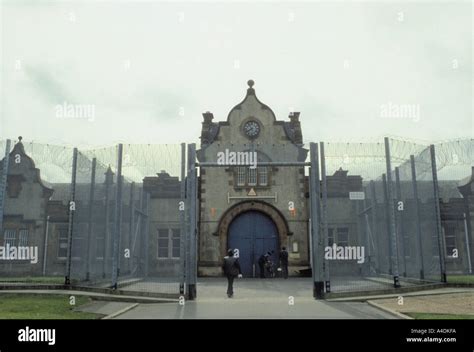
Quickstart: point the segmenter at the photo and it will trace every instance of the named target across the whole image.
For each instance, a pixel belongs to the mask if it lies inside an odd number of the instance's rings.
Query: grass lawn
[[[64,284],[65,278],[61,276],[43,276],[33,277],[26,276],[22,277],[0,277],[0,283],[34,283],[55,284]]]
[[[403,313],[415,319],[474,319],[474,315],[468,315],[450,314],[446,314],[426,313],[413,313],[409,312],[411,313]]]
[[[474,275],[448,275],[447,278],[447,282],[450,283],[463,283],[461,284],[469,283],[474,284]]]
[[[75,306],[70,305],[68,295],[51,295],[47,294],[43,295],[21,294],[0,294],[0,319],[99,319],[101,315],[90,313],[73,311],[79,306],[90,302],[90,298],[82,296],[75,296]]]

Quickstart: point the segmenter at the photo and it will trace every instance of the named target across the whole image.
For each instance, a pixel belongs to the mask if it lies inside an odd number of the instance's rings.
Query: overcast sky
[[[199,142],[203,111],[214,112],[215,121],[225,120],[230,109],[244,97],[248,79],[253,79],[258,98],[271,107],[279,119],[287,120],[290,110],[300,111],[304,141],[369,141],[385,135],[404,136],[411,139],[431,141],[473,137],[472,2],[336,2],[299,3],[287,2],[142,2],[130,1],[114,2],[80,1],[57,2],[29,1],[2,1],[1,30],[2,57],[0,138],[15,138],[20,134],[26,140],[83,145],[109,144],[120,141],[127,143],[164,143]],[[58,116],[57,108],[66,105],[94,107],[94,118],[66,118]],[[408,105],[414,108],[412,116],[398,116],[393,107]]]

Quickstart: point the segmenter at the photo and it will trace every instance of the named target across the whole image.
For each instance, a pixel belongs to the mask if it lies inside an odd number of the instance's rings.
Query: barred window
[[[234,170],[234,178],[235,176],[234,182],[237,187],[254,186],[260,186],[265,187],[269,185],[269,175],[270,171],[269,171],[268,167],[258,167],[254,168],[246,167],[236,167]]]
[[[338,228],[337,231],[337,245],[340,246],[344,246],[342,247],[348,246],[349,242],[348,229],[347,227],[342,227],[344,228]]]
[[[28,246],[28,240],[29,234],[28,229],[20,229],[19,232],[19,239],[18,246],[20,247],[24,247]]]
[[[168,258],[169,248],[169,230],[167,229],[158,229],[158,258]]]
[[[172,258],[180,258],[180,229],[172,229],[172,246],[171,250]]]
[[[237,170],[237,186],[245,186],[245,185],[246,167],[238,167]]]
[[[164,229],[158,229],[158,258],[162,259],[169,258],[180,258],[180,229],[168,229],[162,228]]]
[[[16,230],[12,229],[5,229],[4,234],[4,246],[7,246],[7,244],[11,246],[15,246],[16,238]]]
[[[257,185],[257,169],[255,168],[253,169],[249,168],[248,171],[248,184],[249,186],[253,186]]]
[[[267,168],[265,167],[258,167],[258,172],[259,182],[258,182],[260,186],[267,186],[268,184],[268,179]]]
[[[334,243],[334,229],[332,228],[328,228],[328,246],[332,246]]]
[[[78,223],[74,228],[74,232],[72,238],[72,252],[71,254],[72,258],[76,259],[80,259],[84,257],[85,257],[87,249],[85,238],[85,234],[87,234],[88,223]]]
[[[58,258],[65,258],[67,257],[68,237],[68,228],[66,227],[62,227],[58,229],[59,234],[58,235]]]
[[[454,253],[454,250],[457,248],[456,243],[456,238],[455,227],[453,226],[446,226],[444,229],[445,242],[446,248],[446,253],[448,257],[452,257]]]

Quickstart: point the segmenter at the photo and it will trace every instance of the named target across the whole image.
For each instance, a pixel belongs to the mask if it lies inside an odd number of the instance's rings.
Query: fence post
[[[187,204],[185,204],[186,190],[186,144],[181,142],[181,172],[180,195],[180,203],[184,205],[184,209],[180,206],[178,207],[179,211],[180,229],[180,279],[179,290],[180,294],[185,294],[186,266],[186,249],[185,242],[186,234],[185,236],[186,230],[185,217]]]
[[[149,273],[149,234],[150,212],[150,199],[151,197],[149,192],[144,192],[145,210],[146,208],[145,212],[144,235],[143,237],[144,241],[144,246],[143,246],[145,250],[144,255],[145,260],[144,263],[144,276],[147,277]]]
[[[371,226],[372,224],[372,238],[375,242],[374,247],[374,251],[378,254],[375,256],[376,260],[376,272],[379,273],[381,272],[381,253],[380,238],[379,233],[377,230],[377,199],[376,194],[375,183],[372,179],[370,182],[372,209]],[[376,249],[375,247],[376,244]]]
[[[432,170],[432,174],[434,194],[435,208],[436,223],[438,243],[439,250],[440,266],[441,281],[446,283],[446,274],[445,265],[444,248],[443,243],[441,221],[440,210],[440,206],[439,201],[440,201],[438,185],[437,170],[436,162],[435,147],[434,145],[430,145],[431,164]]]
[[[135,182],[132,182],[130,186],[129,212],[129,229],[128,248],[129,252],[128,263],[127,268],[130,275],[132,272],[133,250],[132,252],[133,240],[133,234],[135,219],[134,215],[135,211],[134,202],[134,196]]]
[[[122,186],[123,182],[122,175],[122,164],[123,148],[123,144],[119,144],[118,147],[117,172],[116,181],[117,179],[117,186],[115,204],[114,234],[113,239],[112,269],[112,281],[111,285],[113,289],[117,289],[119,272],[119,253],[121,234],[122,201]]]
[[[392,266],[393,272],[394,288],[400,287],[399,280],[398,258],[396,228],[395,221],[394,204],[392,194],[392,181],[391,160],[390,151],[389,140],[386,136],[384,140],[385,142],[386,165],[387,167],[387,197],[389,210],[390,238],[389,242],[391,243],[392,251],[391,262],[393,259],[393,264]]]
[[[104,237],[103,258],[102,269],[103,273],[102,278],[106,279],[106,271],[109,260],[110,246],[110,208],[109,210],[110,205],[109,196],[110,190],[110,186],[113,182],[113,174],[110,165],[105,174],[105,216]]]
[[[5,203],[6,192],[9,160],[10,149],[11,145],[11,140],[7,138],[6,142],[4,159],[3,160],[1,173],[0,184],[0,236],[3,236],[3,219]]]
[[[322,266],[324,255],[323,245],[320,228],[320,187],[319,166],[318,143],[310,143],[310,157],[311,161],[310,178],[310,189],[311,211],[311,226],[312,248],[311,254],[312,256],[313,297],[317,299],[324,299],[324,275]]]
[[[188,144],[188,174],[186,194],[189,218],[188,229],[188,259],[186,264],[187,270],[186,280],[187,284],[186,292],[189,300],[194,300],[196,296],[197,266],[197,246],[196,242],[197,238],[197,226],[196,228],[197,220],[197,188],[196,190],[197,182],[195,160],[196,156],[195,151],[195,144]]]
[[[328,228],[327,203],[327,179],[326,170],[325,155],[324,142],[320,142],[320,153],[321,171],[322,211],[321,222],[322,224],[324,249],[325,248],[329,247]],[[327,293],[331,292],[330,285],[330,271],[329,260],[324,260],[323,265],[325,285],[325,292]]]
[[[398,223],[397,231],[398,243],[400,247],[400,253],[403,259],[403,264],[404,268],[403,275],[405,278],[407,275],[406,258],[405,254],[404,239],[405,238],[404,233],[404,228],[403,223],[404,217],[403,217],[405,205],[402,199],[399,168],[395,166],[396,188],[396,195],[397,201],[403,203],[403,210],[401,211],[397,209],[396,215],[397,214],[396,218]],[[398,251],[397,253],[397,259],[398,257]]]
[[[386,175],[386,173],[382,174],[382,180],[384,200],[385,220],[385,225],[387,233],[388,258],[388,263],[389,275],[393,275],[392,258],[393,251],[392,247],[391,238],[390,215],[390,211],[388,193]]]
[[[91,253],[92,248],[91,243],[92,236],[93,216],[93,209],[95,186],[96,164],[96,158],[92,158],[92,162],[91,179],[89,199],[88,220],[88,226],[86,254],[86,280],[90,280]]]
[[[70,190],[70,200],[68,206],[68,234],[67,255],[66,270],[65,281],[65,285],[70,285],[71,281],[70,279],[71,271],[72,248],[73,240],[72,238],[73,234],[73,226],[75,207],[76,206],[75,202],[76,180],[78,149],[76,148],[73,149],[72,172]]]

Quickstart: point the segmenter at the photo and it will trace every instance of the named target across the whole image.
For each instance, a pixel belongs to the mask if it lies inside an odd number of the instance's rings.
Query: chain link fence
[[[121,145],[92,149],[24,142],[20,140],[15,144],[0,140],[0,148],[6,155],[0,163],[0,201],[3,255],[0,261],[0,280],[5,284],[68,284],[95,289],[112,289],[139,294],[175,296],[184,292],[187,240],[184,234],[190,231],[190,215],[185,213],[185,208],[193,207],[214,219],[220,208],[213,204],[203,205],[196,201],[185,200],[184,178],[187,171],[184,145]],[[441,283],[451,274],[472,274],[472,181],[474,160],[474,141],[466,140],[427,145],[389,138],[383,143],[320,143],[320,218],[318,227],[324,250],[323,270],[326,292],[382,291],[389,288]],[[257,146],[259,166],[255,171],[235,167],[235,173],[218,182],[210,176],[225,173],[226,169],[209,167],[201,172],[200,192],[205,188],[208,196],[218,191],[217,185],[223,184],[272,186],[269,170],[276,167],[265,155],[276,154],[281,170],[285,170],[288,185],[303,194],[313,188],[305,186],[308,153],[290,155],[283,149],[277,153],[278,145]],[[302,257],[306,253],[311,266],[311,233],[306,237],[310,204],[301,204],[302,211],[297,213],[287,206],[293,201],[270,191],[265,197],[290,219],[296,231],[292,239],[300,242]],[[218,163],[219,152],[225,152],[227,145],[220,145],[211,153],[216,159],[208,160],[198,153],[199,163]],[[227,193],[227,203],[242,195]],[[278,244],[291,247],[290,240]],[[199,239],[200,247],[207,244]],[[249,150],[245,145],[238,150]]]
[[[35,256],[30,260],[15,260],[11,257],[0,261],[0,276],[3,283],[68,284],[78,286],[101,289],[111,288],[135,294],[166,295],[174,296],[182,292],[184,279],[184,217],[180,215],[179,204],[183,196],[181,168],[184,163],[181,145],[121,145],[96,149],[80,149],[36,143],[24,143],[20,140],[8,154],[8,173],[2,198],[3,224],[2,244],[17,248],[28,247]],[[2,141],[1,147],[6,150],[6,142]],[[4,172],[3,161],[0,169]]]
[[[463,177],[470,175],[468,165],[474,165],[472,158],[472,141],[462,141],[463,147],[459,147],[459,142],[454,142],[461,157],[453,159],[463,164],[462,173],[444,172],[439,176],[440,171],[444,171],[447,159],[444,145],[429,146],[395,139],[386,138],[384,143],[321,143],[321,213],[320,232],[325,251],[324,265],[324,278],[326,282],[326,292],[376,291],[392,288],[445,282],[447,272],[468,272],[470,266],[466,258],[471,251],[464,247],[470,236],[466,228],[460,249],[449,236],[452,232],[450,221],[458,221],[456,229],[460,230],[463,212],[459,203],[463,202],[458,186]],[[457,255],[461,250],[463,255],[456,258],[457,263],[449,263],[455,246]],[[444,204],[442,199],[448,199],[449,205]],[[459,232],[455,238],[462,239]]]

